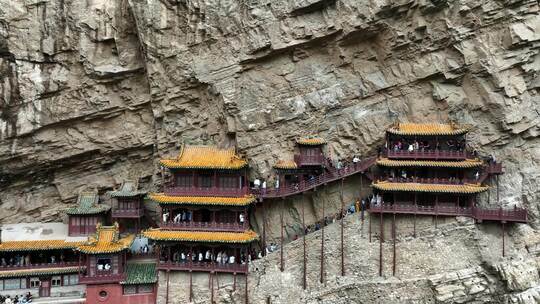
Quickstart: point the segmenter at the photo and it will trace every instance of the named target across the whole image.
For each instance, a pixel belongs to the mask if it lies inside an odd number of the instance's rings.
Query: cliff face
[[[252,0],[248,1],[100,0],[0,0],[0,223],[60,219],[62,209],[73,203],[79,190],[90,185],[104,191],[128,176],[142,176],[146,188],[155,189],[162,183],[156,159],[176,153],[181,142],[236,145],[250,160],[253,176],[267,176],[278,157],[291,157],[294,136],[316,134],[329,140],[329,153],[335,157],[372,154],[380,143],[385,128],[396,119],[420,122],[454,120],[476,126],[468,139],[479,152],[491,153],[504,162],[505,172],[500,181],[501,205],[528,207],[532,227],[538,227],[540,182],[540,18],[538,1],[500,0],[419,0],[415,1],[365,0]]]

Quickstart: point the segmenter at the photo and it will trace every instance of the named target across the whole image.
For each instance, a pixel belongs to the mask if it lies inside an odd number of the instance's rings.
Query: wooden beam
[[[393,271],[393,276],[395,276],[396,270],[396,215],[394,212],[392,222],[392,229],[393,247],[393,266],[392,273]]]
[[[280,255],[280,269],[282,273],[284,270],[284,246],[284,229],[283,216],[283,212],[285,205],[285,199],[282,199],[280,217],[280,232],[281,236]]]
[[[302,203],[301,209],[302,215],[302,223],[304,236],[303,237],[303,289],[305,290],[307,287],[307,278],[306,280],[307,272],[307,267],[306,258],[307,260],[306,253],[306,237],[305,212],[305,201],[303,198]]]
[[[344,208],[343,185],[344,179],[341,179],[340,195],[341,205],[341,215],[342,213],[341,220],[341,270],[341,276],[345,276],[344,252],[344,218],[343,214]]]
[[[505,223],[506,222],[502,221],[502,256],[505,257]]]
[[[323,224],[321,228],[321,243],[320,262],[320,283],[324,283],[324,222],[323,223]],[[322,215],[323,221],[324,221],[325,211],[325,200],[322,200]]]
[[[369,214],[368,218],[369,220],[369,224],[368,228],[369,232],[369,243],[373,242],[372,241],[372,219],[371,212],[367,213]]]
[[[266,209],[265,205],[263,201],[261,201],[262,207],[262,212],[263,216],[262,221],[263,221],[262,234],[262,244],[263,256],[266,256],[266,214],[265,209]]]
[[[170,303],[169,302],[169,287],[170,283],[169,285],[170,277],[170,271],[171,270],[167,269],[166,288],[166,304]]]
[[[189,302],[192,302],[193,298],[193,291],[192,274],[192,270],[190,270],[189,273]]]
[[[383,214],[381,211],[380,216],[380,225],[379,250],[379,276],[382,276],[383,266],[383,265],[382,244],[384,240],[383,220]]]

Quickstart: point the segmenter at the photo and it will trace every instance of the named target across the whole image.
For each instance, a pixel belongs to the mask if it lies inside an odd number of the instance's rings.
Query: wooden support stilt
[[[435,228],[437,228],[438,220],[438,196],[436,193],[435,198]]]
[[[379,276],[382,276],[383,266],[382,244],[383,242],[384,237],[383,224],[383,214],[381,211],[380,216],[380,231],[379,244],[380,242],[379,251]]]
[[[284,270],[284,246],[284,231],[283,214],[283,210],[285,206],[284,202],[286,201],[283,198],[282,200],[280,216],[280,231],[281,235],[280,254],[280,269],[282,273]]]
[[[369,224],[368,228],[369,232],[369,243],[373,242],[372,241],[372,218],[371,213],[367,213],[369,214],[368,218],[369,220]]]
[[[248,285],[249,267],[249,262],[247,262],[247,271],[245,275],[245,304],[249,304],[249,296]]]
[[[307,260],[306,253],[306,235],[305,230],[306,232],[305,217],[305,202],[303,199],[302,204],[302,211],[301,209],[302,215],[302,225],[304,230],[303,243],[303,289],[305,290],[307,287],[307,263],[306,258]]]
[[[213,276],[214,276],[213,272],[209,272],[209,276],[210,290],[210,303],[213,304],[214,304],[214,280]]]
[[[192,302],[193,298],[193,285],[192,276],[192,272],[190,269],[189,274],[189,302]]]
[[[502,256],[505,257],[505,223],[506,222],[502,221]]]
[[[396,270],[396,215],[394,212],[393,216],[392,225],[392,229],[393,247],[393,266],[392,270],[393,276],[395,276]]]
[[[497,206],[499,203],[499,175],[497,175],[495,176],[496,180],[496,192]]]
[[[166,304],[170,303],[169,302],[169,288],[170,282],[169,284],[170,280],[170,272],[168,269],[166,273],[167,273],[166,290],[166,302],[165,300]]]
[[[262,206],[262,210],[263,216],[262,214],[263,220],[262,218],[263,223],[262,232],[262,246],[263,256],[266,256],[266,213],[265,209],[266,209],[264,202]]]
[[[341,219],[341,276],[345,276],[345,272],[344,255],[344,218],[343,214],[344,208],[343,187],[343,179],[341,179],[341,188],[340,192],[341,206],[341,210],[342,214]]]
[[[233,275],[233,291],[236,291],[237,277],[235,276],[237,276],[236,272],[234,272]]]
[[[322,200],[322,212],[323,224],[321,228],[321,243],[320,262],[320,283],[324,283],[324,227],[325,207],[325,202],[326,201]]]
[[[417,202],[417,193],[415,192],[414,196],[414,200],[415,208],[413,222],[413,235],[416,239],[416,224]]]

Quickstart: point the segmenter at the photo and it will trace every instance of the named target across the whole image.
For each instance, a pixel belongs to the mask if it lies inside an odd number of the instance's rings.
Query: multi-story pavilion
[[[113,201],[111,216],[113,220],[119,223],[121,232],[138,233],[141,227],[141,222],[144,212],[143,198],[146,194],[146,191],[140,190],[138,188],[138,180],[125,180],[117,190],[109,192],[110,195]]]
[[[150,193],[149,198],[159,204],[161,211],[161,220],[158,229],[151,229],[143,232],[144,236],[157,242],[160,248],[158,266],[159,270],[198,271],[213,273],[220,272],[245,275],[248,271],[248,258],[251,242],[257,239],[258,235],[250,229],[248,211],[249,206],[255,201],[255,197],[249,194],[247,176],[247,162],[236,154],[234,149],[221,149],[211,146],[183,146],[178,158],[161,160],[161,165],[169,169],[172,175],[171,182],[165,186],[163,193]]]
[[[66,212],[68,216],[69,232],[69,236],[87,236],[95,233],[97,224],[104,224],[108,213],[110,209],[110,205],[100,204],[99,202],[99,198],[97,190],[91,191],[82,191],[79,195],[77,201],[77,206],[67,209]]]

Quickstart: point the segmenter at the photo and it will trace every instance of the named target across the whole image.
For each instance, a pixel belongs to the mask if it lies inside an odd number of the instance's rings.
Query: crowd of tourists
[[[237,263],[244,264],[251,259],[249,255],[247,257],[242,253],[239,258],[233,254],[229,253],[225,250],[221,250],[216,253],[209,250],[196,250],[192,252],[185,250],[174,250],[171,254],[170,261],[174,263],[185,263],[189,262],[200,263],[214,263],[218,265],[233,264]],[[161,253],[160,261],[168,261],[169,259],[168,252],[164,250]]]
[[[16,295],[12,297],[8,295],[6,296],[0,295],[0,304],[21,304],[32,303],[32,295],[29,291],[27,294],[23,295]]]
[[[21,267],[28,266],[34,263],[44,264],[48,263],[53,264],[61,262],[64,262],[65,258],[63,254],[59,254],[58,258],[54,255],[45,255],[44,253],[40,253],[36,256],[30,256],[30,254],[22,255],[18,254],[14,256],[10,257],[0,257],[0,267]]]
[[[401,140],[392,141],[390,148],[395,151],[406,151],[410,152],[419,151],[423,151],[440,150],[442,145],[438,141],[432,145],[429,141],[422,141],[414,140],[414,141],[402,139]],[[453,151],[464,151],[466,147],[465,140],[456,140],[450,139],[445,142],[444,150]],[[386,148],[389,148],[387,142],[386,144]]]

